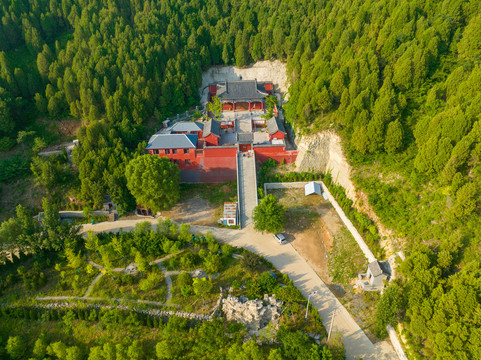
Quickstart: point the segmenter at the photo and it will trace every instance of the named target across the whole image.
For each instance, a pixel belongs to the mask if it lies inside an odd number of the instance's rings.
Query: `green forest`
[[[287,120],[300,134],[330,129],[342,135],[344,147],[354,168],[356,184],[368,194],[369,203],[384,224],[393,230],[399,240],[395,247],[406,250],[409,258],[402,265],[400,282],[381,299],[378,311],[380,325],[401,321],[412,358],[481,358],[481,266],[480,262],[481,220],[481,3],[477,0],[382,0],[378,1],[266,0],[158,1],[0,0],[0,151],[8,151],[18,143],[23,146],[23,152],[0,157],[0,183],[33,173],[35,181],[45,187],[48,197],[59,203],[66,202],[62,192],[74,191],[77,198],[88,206],[99,207],[106,192],[127,212],[136,204],[126,185],[125,169],[129,161],[143,153],[143,143],[151,128],[167,117],[198,104],[202,71],[215,64],[234,64],[241,67],[256,61],[278,59],[287,63],[290,98],[284,107]],[[85,125],[77,134],[81,144],[72,157],[78,173],[64,169],[64,159],[40,160],[33,155],[54,138],[38,124],[39,117],[51,123],[64,119],[75,119]]]

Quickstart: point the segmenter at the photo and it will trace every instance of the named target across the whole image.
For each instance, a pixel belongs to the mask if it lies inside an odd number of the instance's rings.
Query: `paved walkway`
[[[204,233],[210,230],[217,239],[235,246],[244,247],[263,256],[268,260],[280,271],[287,274],[306,297],[314,291],[319,292],[311,297],[312,305],[317,308],[327,330],[334,314],[332,332],[340,332],[344,339],[347,359],[357,360],[361,358],[366,359],[394,359],[398,358],[391,344],[385,341],[374,344],[370,341],[348,312],[301,255],[299,255],[291,245],[279,245],[270,234],[263,234],[255,232],[251,226],[239,231],[235,230],[191,225],[191,231]],[[106,222],[93,225],[89,224],[83,225],[83,231],[108,232],[128,231],[134,229],[136,224],[146,219],[111,222]],[[154,224],[158,220],[148,219]]]
[[[255,158],[253,154],[249,156],[245,153],[238,153],[239,167],[239,192],[238,196],[239,200],[239,207],[241,224],[241,228],[247,227],[253,223],[252,218],[253,211],[258,202],[255,168]]]

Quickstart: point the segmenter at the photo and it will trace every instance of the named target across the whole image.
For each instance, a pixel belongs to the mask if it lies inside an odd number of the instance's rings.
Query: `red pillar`
[[[233,103],[233,110],[235,113],[235,100]]]
[[[264,102],[262,100],[261,102],[261,109],[263,112],[264,109],[264,105],[263,107]]]
[[[249,101],[249,113],[251,110],[251,101]]]

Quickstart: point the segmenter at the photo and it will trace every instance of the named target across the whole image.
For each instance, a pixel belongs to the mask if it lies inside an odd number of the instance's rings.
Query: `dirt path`
[[[95,285],[100,279],[104,274],[103,272],[100,272],[93,280],[88,287],[82,298],[84,298],[88,297],[91,293]]]

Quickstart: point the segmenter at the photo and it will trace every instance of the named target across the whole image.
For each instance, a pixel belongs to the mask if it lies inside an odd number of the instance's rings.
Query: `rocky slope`
[[[347,195],[351,200],[356,201],[356,190],[354,185],[350,179],[351,168],[344,154],[340,137],[332,132],[326,131],[308,136],[297,137],[298,141],[297,147],[299,152],[296,162],[297,171],[313,171],[326,172],[330,170],[333,180],[343,187],[346,191]]]
[[[345,156],[343,150],[341,138],[333,132],[325,131],[319,133],[310,135],[297,136],[297,146],[299,153],[296,162],[296,171],[312,171],[325,172],[330,171],[334,182],[342,186],[345,190],[348,197],[353,201],[356,208],[370,217],[376,224],[379,230],[381,237],[381,246],[384,247],[387,257],[396,251],[394,244],[399,243],[392,231],[384,226],[368,203],[366,194],[356,187],[351,180],[351,175],[352,169]]]

